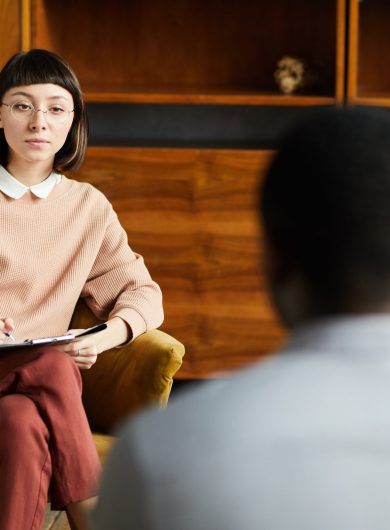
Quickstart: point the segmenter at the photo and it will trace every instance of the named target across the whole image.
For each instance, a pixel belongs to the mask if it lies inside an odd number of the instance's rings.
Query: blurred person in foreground
[[[336,530],[386,530],[390,525],[390,115],[375,109],[329,109],[312,115],[286,135],[271,165],[260,192],[261,214],[266,236],[266,266],[271,292],[276,308],[291,332],[287,345],[275,357],[245,369],[228,380],[209,382],[173,400],[167,411],[147,411],[125,425],[105,469],[93,521],[95,530]]]

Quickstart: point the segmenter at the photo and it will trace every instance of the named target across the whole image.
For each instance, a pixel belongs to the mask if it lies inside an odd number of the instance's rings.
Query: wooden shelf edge
[[[199,152],[217,154],[222,156],[226,155],[239,156],[243,154],[260,156],[266,160],[275,153],[275,149],[265,148],[267,149],[249,148],[234,148],[204,147],[200,148],[196,147],[180,147],[176,146],[172,147],[156,146],[151,147],[137,146],[112,146],[104,145],[100,146],[92,145],[88,145],[87,150],[87,156],[96,157],[123,156],[127,153],[137,153],[148,158],[155,154],[160,155],[165,153],[169,157],[182,155],[195,154]]]
[[[350,0],[349,29],[349,39],[348,60],[347,83],[347,97],[348,103],[357,98],[358,61],[359,43],[358,33],[359,31],[359,11],[358,0]]]
[[[386,107],[390,107],[390,94],[389,97],[360,97],[358,96],[353,98],[349,98],[348,103],[348,104],[353,105],[362,105],[373,106]]]
[[[31,48],[31,0],[21,0],[21,40],[20,44],[21,46],[21,50],[25,52],[29,51]]]
[[[341,105],[344,101],[345,68],[346,38],[347,10],[346,0],[338,0],[336,7],[336,65],[335,72],[336,84],[335,89],[337,102]]]
[[[296,95],[270,94],[206,94],[175,94],[153,93],[148,94],[144,93],[113,92],[107,93],[86,91],[84,95],[87,102],[102,103],[124,103],[189,104],[243,105],[288,106],[302,106],[333,105],[338,103],[338,99],[334,96]]]

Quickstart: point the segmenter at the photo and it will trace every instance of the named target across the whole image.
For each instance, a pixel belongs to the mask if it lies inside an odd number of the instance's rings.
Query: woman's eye
[[[60,114],[65,112],[65,111],[62,107],[58,106],[53,106],[48,109],[51,114]]]
[[[22,111],[21,112],[25,111],[29,111],[33,108],[31,104],[21,102],[19,103],[20,102],[16,103],[12,106],[18,111]]]

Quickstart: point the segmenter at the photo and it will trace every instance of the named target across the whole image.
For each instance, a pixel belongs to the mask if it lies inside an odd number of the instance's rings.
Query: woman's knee
[[[81,376],[78,368],[73,359],[66,353],[60,350],[54,349],[46,349],[30,366],[26,366],[23,370],[23,380],[27,383],[48,388],[52,387],[58,390],[62,388],[67,389],[74,387],[81,391]]]
[[[2,455],[6,451],[15,451],[22,455],[25,452],[36,447],[46,449],[48,437],[48,431],[33,401],[27,396],[20,394],[10,394],[0,398],[0,430],[3,434],[0,438],[0,446]]]

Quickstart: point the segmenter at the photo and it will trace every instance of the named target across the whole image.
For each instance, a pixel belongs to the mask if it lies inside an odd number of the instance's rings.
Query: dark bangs
[[[0,79],[0,96],[2,97],[6,91],[13,87],[17,86],[39,84],[49,83],[58,85],[69,91],[75,100],[75,96],[80,90],[78,81],[68,65],[58,56],[43,50],[36,49],[26,53],[19,53],[13,56],[8,62],[3,69],[4,74]]]

